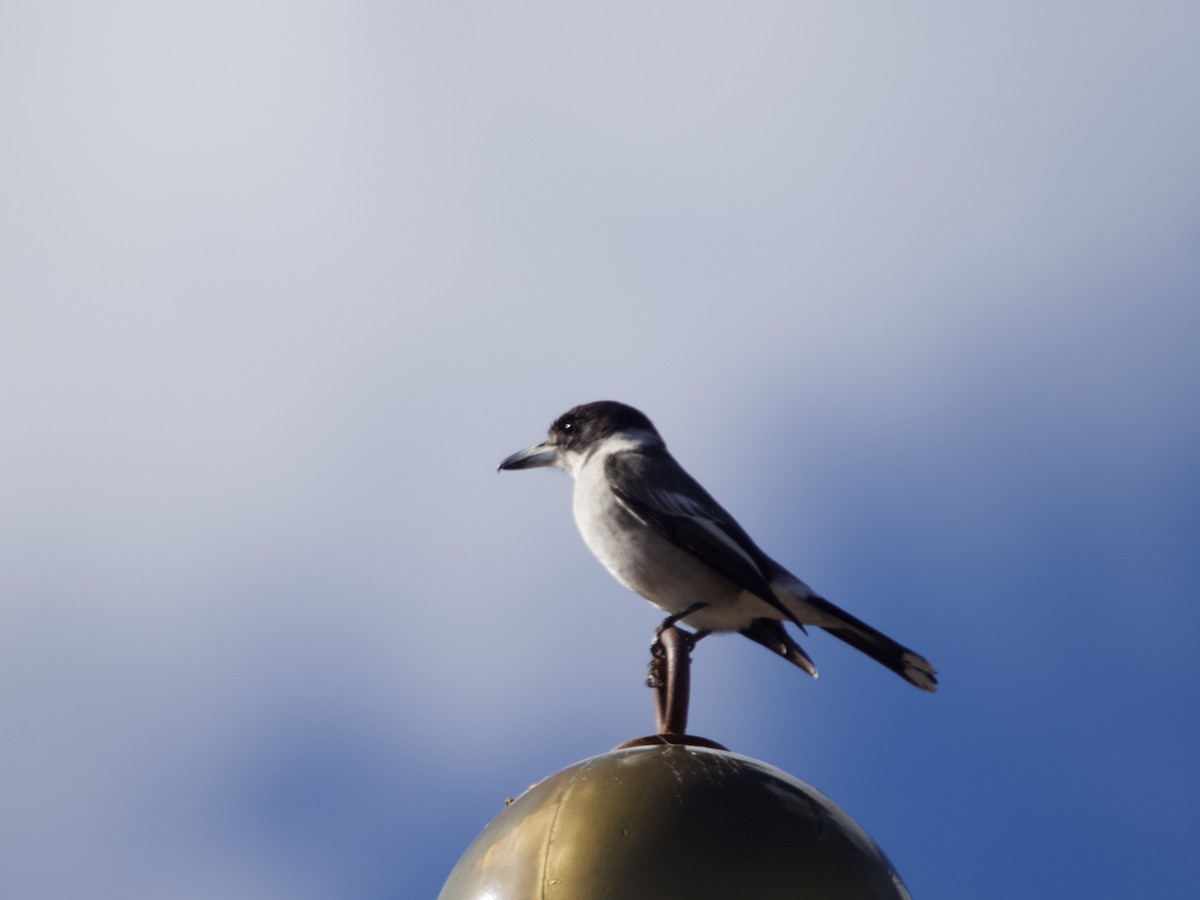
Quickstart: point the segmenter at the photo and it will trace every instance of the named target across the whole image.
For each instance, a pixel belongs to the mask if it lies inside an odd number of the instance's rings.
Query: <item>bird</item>
[[[616,401],[597,401],[573,407],[553,422],[544,441],[506,457],[497,471],[555,467],[573,476],[573,516],[586,545],[615,579],[668,614],[659,630],[681,623],[693,629],[693,642],[712,633],[736,632],[762,645],[815,678],[818,672],[811,658],[784,627],[786,621],[808,634],[806,626],[816,626],[860,651],[923,691],[937,691],[937,672],[929,661],[827,600],[762,551],[735,519],[675,460],[649,417],[633,407]]]

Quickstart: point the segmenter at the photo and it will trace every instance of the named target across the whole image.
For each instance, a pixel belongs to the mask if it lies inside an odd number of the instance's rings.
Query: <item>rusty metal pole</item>
[[[656,733],[660,735],[685,735],[687,726],[690,694],[690,652],[692,648],[691,636],[674,625],[661,631],[652,649],[655,657],[651,663],[651,680],[655,690]]]
[[[620,745],[617,749],[666,744],[681,744],[725,750],[722,745],[706,738],[688,734],[686,730],[688,721],[690,692],[690,655],[696,643],[696,635],[672,625],[660,630],[651,646],[651,657],[646,685],[655,690],[655,734],[630,740]]]

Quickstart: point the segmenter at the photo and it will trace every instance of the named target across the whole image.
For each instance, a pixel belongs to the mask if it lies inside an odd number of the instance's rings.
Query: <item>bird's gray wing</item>
[[[606,460],[606,474],[613,493],[630,512],[673,544],[689,552],[741,588],[757,596],[791,620],[796,621],[771,590],[769,580],[773,564],[729,514],[669,456],[661,457],[627,452],[614,454]]]

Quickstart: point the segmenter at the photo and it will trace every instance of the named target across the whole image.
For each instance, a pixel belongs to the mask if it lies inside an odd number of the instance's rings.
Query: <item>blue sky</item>
[[[495,474],[500,458],[539,439],[554,416],[580,401],[620,398],[649,413],[678,457],[772,554],[833,600],[930,657],[944,688],[927,697],[822,633],[803,642],[822,673],[815,683],[741,638],[705,641],[695,663],[692,730],[808,780],[873,834],[918,898],[1183,895],[1195,887],[1199,676],[1194,649],[1200,569],[1200,64],[1195,3],[963,4],[494,4],[13,2],[0,9],[0,405],[5,463],[0,473],[0,894],[13,897],[377,898],[434,896],[458,856],[511,795],[560,768],[652,730],[651,698],[640,682],[656,612],[608,578],[570,524],[568,479],[550,472]]]

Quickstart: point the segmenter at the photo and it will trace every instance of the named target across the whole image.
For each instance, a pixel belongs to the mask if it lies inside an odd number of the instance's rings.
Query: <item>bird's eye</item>
[[[550,432],[557,441],[565,445],[578,439],[580,422],[572,410],[558,417],[552,424]]]

